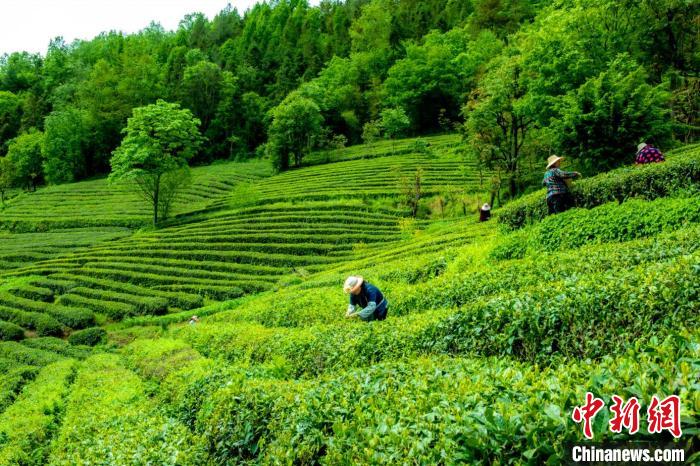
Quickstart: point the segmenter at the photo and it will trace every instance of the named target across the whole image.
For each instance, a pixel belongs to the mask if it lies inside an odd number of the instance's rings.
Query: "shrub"
[[[63,325],[51,316],[45,314],[34,312],[27,312],[9,308],[0,305],[0,319],[11,322],[22,327],[35,330],[39,336],[59,336],[63,334]]]
[[[18,341],[24,338],[24,330],[19,326],[8,322],[0,321],[0,341]]]
[[[67,400],[63,422],[52,444],[52,451],[49,464],[83,464],[87,462],[106,464],[157,464],[168,465],[181,464],[185,465],[204,464],[197,448],[195,440],[183,425],[163,417],[158,408],[147,396],[143,382],[132,372],[121,365],[119,356],[102,354],[93,356],[84,362],[82,368],[78,373]]]
[[[688,198],[661,198],[651,201],[632,199],[621,204],[609,203],[588,210],[580,209],[573,209],[562,214],[547,217],[538,223],[504,236],[490,254],[496,260],[523,258],[528,248],[533,252],[575,249],[584,245],[606,242],[622,242],[656,235],[662,232],[676,230],[686,225],[700,222],[700,196],[695,195]]]
[[[71,345],[78,345],[95,346],[103,342],[106,338],[107,334],[105,330],[99,327],[91,327],[93,328],[88,328],[74,332],[69,336],[68,340]]]
[[[624,167],[587,179],[576,182],[572,191],[577,207],[590,208],[612,201],[622,202],[632,197],[640,197],[648,200],[666,196],[680,189],[697,185],[700,181],[700,148],[677,155],[669,157],[666,162],[635,167]],[[544,189],[523,197],[505,206],[498,214],[499,222],[509,229],[516,229],[545,218],[547,211]]]
[[[79,329],[94,325],[95,319],[94,314],[88,310],[75,308],[49,303],[41,302],[15,296],[5,293],[0,293],[0,304],[29,312],[45,313],[49,315],[70,328]]]
[[[0,442],[0,464],[18,464],[36,466],[46,463],[49,451],[49,443],[56,428],[59,424],[65,397],[69,386],[75,374],[75,361],[68,360],[54,363],[42,369],[34,381],[28,385],[12,406],[0,416],[0,438],[4,438],[6,442]]]
[[[106,301],[99,299],[86,298],[84,296],[72,294],[66,294],[59,297],[59,302],[63,304],[86,307],[103,314],[114,320],[120,320],[125,317],[136,314],[136,308],[132,305],[119,302],[110,301]],[[90,324],[90,325],[94,325],[94,321]]]
[[[35,366],[45,366],[63,359],[61,356],[47,351],[28,347],[16,342],[0,342],[0,356],[9,359],[14,360],[23,364]]]
[[[28,299],[40,301],[49,302],[53,301],[53,293],[51,289],[26,284],[12,288],[8,291],[16,296],[21,297]]]

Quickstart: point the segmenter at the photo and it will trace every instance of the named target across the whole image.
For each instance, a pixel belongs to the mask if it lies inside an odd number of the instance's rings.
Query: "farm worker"
[[[563,158],[552,154],[547,161],[547,170],[544,175],[543,184],[547,189],[547,193],[546,197],[549,214],[554,214],[564,212],[573,206],[573,199],[568,189],[567,180],[581,176],[579,172],[570,172],[562,171],[559,167]]]
[[[345,293],[350,293],[350,302],[345,316],[346,318],[357,317],[365,321],[378,320],[383,320],[387,317],[388,303],[379,289],[367,282],[360,276],[351,276],[346,279],[343,289]]]
[[[645,143],[640,143],[637,147],[637,151],[635,159],[635,164],[639,165],[643,164],[652,163],[663,162],[666,160],[660,150]]]
[[[193,315],[189,321],[190,326],[191,325],[194,325],[199,322],[199,320],[198,316],[194,315]]]
[[[484,203],[482,207],[480,209],[480,216],[479,221],[483,222],[489,220],[491,215],[491,208],[489,204],[488,203]]]

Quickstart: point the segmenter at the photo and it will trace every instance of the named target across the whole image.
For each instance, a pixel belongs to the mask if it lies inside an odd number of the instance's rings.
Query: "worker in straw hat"
[[[581,176],[579,172],[568,172],[560,169],[560,164],[563,158],[552,154],[547,161],[547,170],[544,175],[543,184],[547,189],[547,193],[546,197],[549,213],[554,214],[564,212],[573,206],[573,200],[568,188],[567,181]]]
[[[637,147],[637,152],[635,158],[635,164],[639,165],[644,164],[662,162],[666,161],[664,157],[660,150],[648,144],[644,143],[640,143]]]
[[[379,289],[367,282],[360,276],[351,276],[346,279],[343,289],[345,293],[350,295],[350,302],[345,316],[346,318],[357,317],[365,321],[378,320],[385,320],[388,309],[388,303]]]

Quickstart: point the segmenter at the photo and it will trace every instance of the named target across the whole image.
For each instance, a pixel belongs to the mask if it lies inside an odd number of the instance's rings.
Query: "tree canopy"
[[[403,134],[414,135],[450,131],[468,124],[470,109],[479,110],[499,63],[514,60],[519,63],[519,84],[523,91],[521,113],[538,133],[539,148],[523,146],[522,156],[543,158],[542,147],[584,157],[592,170],[614,165],[626,158],[608,150],[613,142],[619,146],[639,137],[657,138],[659,143],[695,140],[699,134],[700,38],[695,32],[700,11],[698,3],[675,0],[566,0],[554,3],[537,0],[363,0],[325,1],[314,7],[304,0],[284,0],[257,4],[243,13],[229,6],[211,19],[195,12],[186,16],[174,32],[154,23],[135,34],[103,33],[92,39],[69,42],[54,37],[44,55],[21,52],[0,57],[0,157],[6,153],[11,139],[34,129],[45,132],[43,173],[38,178],[53,184],[109,172],[111,155],[121,142],[122,131],[134,109],[163,99],[189,109],[199,121],[199,130],[208,140],[191,162],[204,164],[220,158],[260,156],[264,144],[280,147],[275,118],[288,110],[290,96],[297,94],[313,102],[320,112],[320,135],[310,140],[311,148],[324,146],[334,139],[358,144],[387,110],[402,108],[411,123]],[[607,132],[602,114],[623,104],[639,105],[653,108],[641,128],[629,128],[635,115],[623,115],[622,140]],[[607,104],[593,95],[598,88],[607,95]],[[76,127],[75,134],[64,134],[61,128]],[[596,105],[595,117],[587,106]]]
[[[156,103],[135,109],[124,130],[125,136],[120,145],[114,152],[111,162],[112,169],[110,180],[126,180],[133,181],[140,192],[152,205],[154,225],[158,223],[160,213],[167,212],[165,205],[169,206],[177,190],[189,178],[185,175],[175,173],[188,169],[188,160],[195,156],[201,144],[202,140],[198,127],[199,122],[188,109],[181,109],[179,105],[160,100]],[[161,190],[164,186],[168,187],[166,191]]]

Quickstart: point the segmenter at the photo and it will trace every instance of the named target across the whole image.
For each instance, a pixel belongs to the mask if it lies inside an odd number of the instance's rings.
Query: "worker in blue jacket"
[[[379,320],[385,320],[388,309],[388,303],[379,289],[367,282],[360,276],[349,276],[345,282],[344,287],[345,293],[350,293],[350,301],[345,318],[358,317],[364,321]]]

